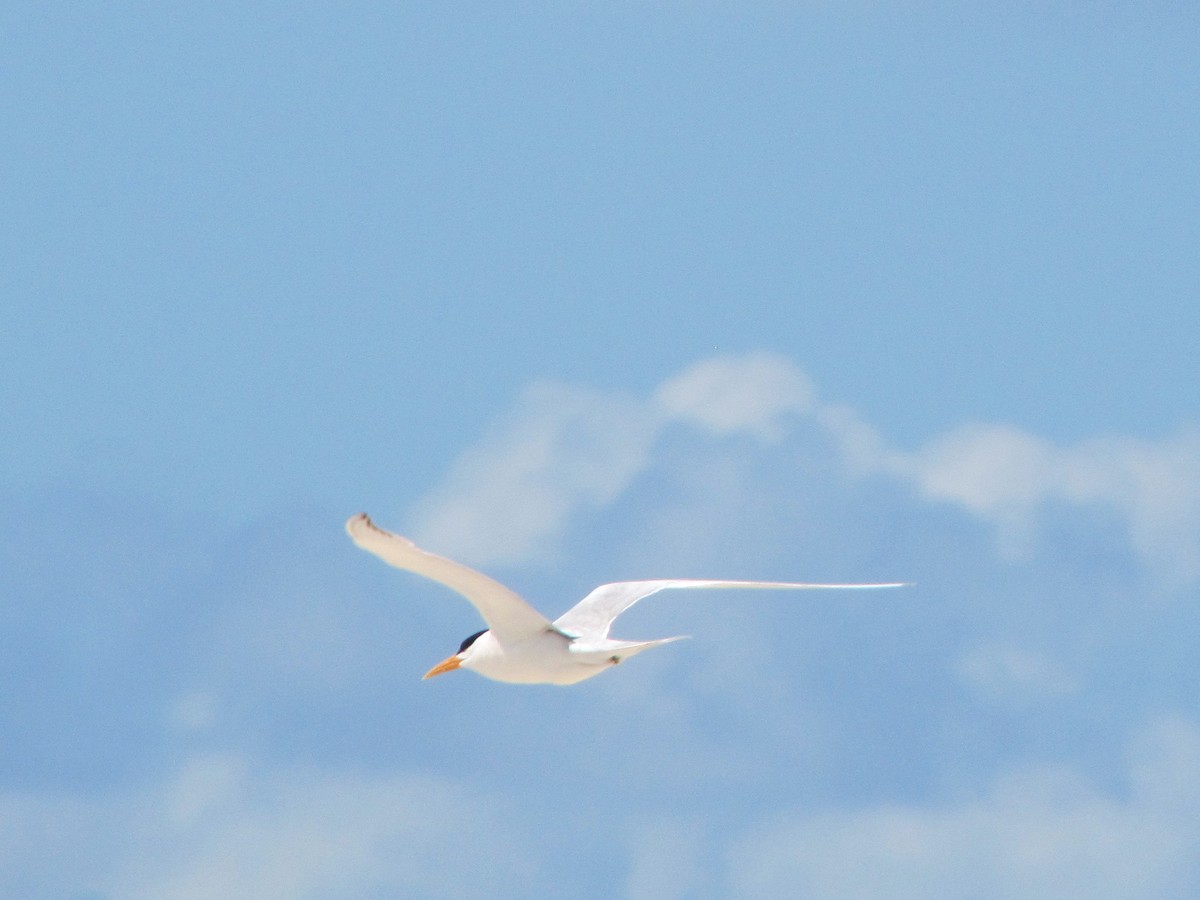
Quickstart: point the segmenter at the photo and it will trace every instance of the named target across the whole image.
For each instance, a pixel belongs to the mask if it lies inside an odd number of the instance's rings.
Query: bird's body
[[[743,588],[776,589],[896,587],[901,584],[827,584],[669,579],[602,584],[556,621],[550,622],[511,590],[469,567],[423,550],[405,538],[380,529],[363,513],[348,520],[346,529],[356,544],[392,565],[436,580],[466,597],[480,613],[489,627],[463,641],[458,652],[426,673],[425,678],[463,667],[494,680],[522,684],[542,683],[568,685],[585,680],[642,651],[681,638],[675,637],[640,642],[615,640],[608,636],[609,628],[618,615],[639,600],[658,591],[671,588]]]
[[[492,680],[520,684],[545,684],[568,685],[580,682],[643,650],[678,638],[645,642],[603,641],[600,646],[590,646],[550,628],[529,637],[502,643],[491,630],[486,630],[463,652],[470,656],[452,668],[468,668]]]

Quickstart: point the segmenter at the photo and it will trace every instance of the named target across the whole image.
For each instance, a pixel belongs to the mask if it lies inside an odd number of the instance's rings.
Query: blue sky
[[[470,881],[491,897],[1182,897],[1200,890],[1200,669],[1200,419],[1196,387],[1200,20],[1168,4],[994,8],[801,3],[431,4],[13,5],[0,12],[2,197],[0,524],[0,890],[19,898],[457,897]],[[917,581],[889,596],[658,595],[620,620],[620,637],[692,636],[573,689],[512,688],[462,674],[422,684],[418,676],[479,626],[466,602],[357,552],[340,528],[359,509],[438,550],[481,566],[556,615],[601,581],[652,576]]]

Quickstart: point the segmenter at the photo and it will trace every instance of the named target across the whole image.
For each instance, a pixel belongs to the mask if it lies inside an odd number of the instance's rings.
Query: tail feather
[[[570,653],[584,661],[590,661],[599,664],[619,662],[652,648],[683,639],[688,636],[677,636],[647,641],[626,641],[606,639],[588,641],[584,640],[574,640],[570,646]]]

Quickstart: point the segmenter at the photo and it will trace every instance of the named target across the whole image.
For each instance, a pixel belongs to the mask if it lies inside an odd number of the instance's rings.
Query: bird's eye
[[[470,647],[481,635],[485,633],[488,629],[483,629],[471,635],[462,641],[458,653],[462,653]]]

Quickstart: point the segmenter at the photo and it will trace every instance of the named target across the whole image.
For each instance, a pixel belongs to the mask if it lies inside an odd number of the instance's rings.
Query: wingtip
[[[345,529],[352,537],[363,527],[373,527],[373,524],[369,516],[364,512],[359,512],[348,519],[345,524]]]
[[[354,542],[367,549],[371,549],[368,544],[377,544],[381,539],[393,544],[402,544],[412,549],[419,549],[409,538],[396,534],[378,526],[365,512],[361,512],[348,519],[345,525],[345,529]]]

